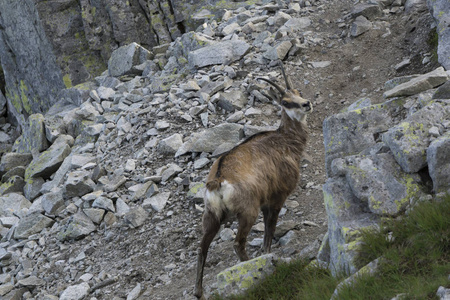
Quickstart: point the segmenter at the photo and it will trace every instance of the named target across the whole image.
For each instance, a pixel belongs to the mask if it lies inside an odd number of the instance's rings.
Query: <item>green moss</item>
[[[70,79],[70,74],[67,74],[63,76],[63,81],[66,87],[67,88],[71,88],[72,86],[71,77]]]

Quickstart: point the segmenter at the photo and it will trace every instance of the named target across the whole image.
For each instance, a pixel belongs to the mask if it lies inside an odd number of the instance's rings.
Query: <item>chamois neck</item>
[[[281,115],[281,120],[280,125],[278,131],[279,131],[284,134],[297,136],[298,138],[303,137],[307,138],[308,133],[307,132],[306,114],[300,120],[294,119],[293,119],[286,113],[284,109],[283,108]]]

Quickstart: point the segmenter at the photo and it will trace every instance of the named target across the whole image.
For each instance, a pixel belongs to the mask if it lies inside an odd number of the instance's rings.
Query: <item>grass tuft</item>
[[[377,258],[381,258],[377,272],[373,275],[361,275],[353,284],[339,288],[339,296],[334,299],[352,300],[363,299],[390,299],[402,293],[404,299],[437,299],[436,292],[439,286],[450,287],[450,194],[437,201],[418,203],[409,214],[395,219],[385,219],[378,229],[373,229],[362,232],[362,238],[363,244],[356,262],[359,267],[363,266]],[[284,263],[277,266],[275,273],[265,279],[258,285],[249,290],[245,294],[228,298],[236,300],[285,299],[330,299],[340,280],[339,278],[334,278],[328,270],[318,267],[307,267],[308,261],[298,260],[288,264]],[[216,300],[222,298],[215,296]]]

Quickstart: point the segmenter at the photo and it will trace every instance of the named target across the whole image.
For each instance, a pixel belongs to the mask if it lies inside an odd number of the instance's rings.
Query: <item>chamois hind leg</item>
[[[203,218],[203,236],[201,241],[200,246],[197,250],[198,254],[197,271],[197,276],[194,294],[197,298],[201,298],[203,294],[202,282],[203,280],[203,273],[207,255],[209,247],[212,241],[219,230],[221,221],[214,213],[206,209]]]
[[[263,249],[264,253],[270,253],[271,249],[272,240],[274,236],[275,231],[279,213],[281,209],[281,207],[277,207],[269,206],[267,207],[263,207],[262,209],[264,218],[265,230],[263,244]]]
[[[239,225],[238,226],[238,232],[235,239],[234,245],[234,249],[240,260],[240,261],[244,261],[249,260],[246,250],[246,245],[247,237],[258,215],[253,213],[249,213],[243,214],[242,213],[237,215]]]

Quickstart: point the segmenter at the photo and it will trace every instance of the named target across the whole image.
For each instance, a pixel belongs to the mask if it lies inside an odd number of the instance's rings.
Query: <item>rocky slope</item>
[[[367,97],[374,104],[386,102],[382,94],[393,90],[384,82],[399,75],[425,73],[438,67],[426,42],[429,33],[422,30],[424,24],[433,24],[422,2],[383,1],[375,5],[361,4],[356,6],[346,1],[298,1],[273,3],[263,1],[225,12],[220,19],[207,22],[196,31],[181,35],[173,42],[154,47],[137,39],[126,45],[111,53],[107,71],[93,80],[57,93],[49,109],[22,119],[22,134],[17,138],[15,127],[3,120],[0,135],[2,143],[0,201],[1,241],[0,246],[0,294],[6,299],[24,298],[47,299],[167,299],[192,298],[198,240],[201,234],[202,190],[208,168],[216,156],[249,135],[278,126],[278,109],[271,101],[267,86],[254,80],[258,76],[280,77],[277,61],[283,58],[289,74],[306,98],[312,100],[315,110],[309,121],[311,137],[298,188],[288,200],[281,214],[274,253],[280,257],[316,256],[320,243],[325,245],[319,253],[320,261],[352,270],[349,251],[342,257],[339,246],[347,246],[356,240],[346,239],[342,216],[360,220],[359,207],[369,222],[384,214],[396,215],[407,207],[369,202],[367,194],[384,191],[374,186],[386,184],[381,179],[396,183],[392,187],[402,199],[430,181],[419,176],[425,162],[391,155],[396,144],[400,151],[410,146],[401,139],[401,124],[423,123],[424,141],[416,153],[429,149],[431,157],[424,160],[429,169],[441,170],[440,150],[449,127],[447,102],[430,99],[448,99],[448,82],[443,88],[369,107]],[[238,262],[232,251],[232,240],[238,226],[233,222],[226,225],[212,245],[206,269],[205,284],[208,293],[216,288],[215,275]],[[249,236],[251,256],[259,256],[262,237],[260,219]],[[342,200],[342,191],[352,195],[356,206],[342,212],[330,204]],[[427,90],[449,80],[442,71]],[[436,110],[431,121],[421,120],[427,109]],[[332,116],[360,98],[366,98],[345,112]],[[367,176],[357,171],[368,166],[377,165]],[[329,175],[325,188],[326,215],[321,186]],[[443,174],[430,172],[433,184]],[[362,151],[370,158],[359,156],[342,157]],[[362,179],[370,181],[368,192]],[[402,192],[404,182],[412,188]],[[338,184],[346,187],[331,191]],[[413,89],[412,95],[422,92]]]

